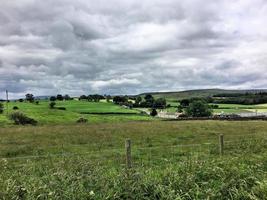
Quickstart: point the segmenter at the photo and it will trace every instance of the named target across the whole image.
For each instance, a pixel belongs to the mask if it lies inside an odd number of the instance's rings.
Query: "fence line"
[[[49,148],[66,147],[84,147],[92,145],[90,143],[86,143],[86,144],[63,144],[47,145],[42,147]],[[267,136],[267,133],[254,133],[252,134],[243,134],[225,135],[225,136],[233,138],[237,137],[260,136]],[[203,138],[211,140],[213,139],[217,141],[217,136],[218,138],[219,134],[215,134],[211,136],[199,135],[194,135],[194,137],[199,138]],[[27,143],[25,144],[15,144],[13,145],[20,146],[28,146],[29,144]],[[112,149],[114,150],[119,149],[121,150],[123,148],[115,148],[109,147],[109,150]],[[0,145],[9,145],[9,143],[0,142]],[[95,150],[97,151],[102,146],[95,146]],[[191,138],[191,136],[189,136],[182,139],[193,139],[195,138]],[[123,141],[120,143],[123,144]],[[179,139],[179,135],[177,138]],[[36,148],[38,148],[37,146]]]
[[[0,159],[12,160],[27,159],[41,158],[60,157],[69,157],[87,155],[89,155],[102,156],[100,155],[95,154],[100,152],[104,153],[105,152],[116,152],[120,154],[124,152],[124,149],[122,148],[112,148],[110,149],[102,149],[98,151],[96,150],[88,152],[80,153],[68,153],[64,152],[60,153],[56,153],[45,155],[35,155],[7,157],[0,157]],[[132,150],[133,152],[138,153],[138,151],[143,150],[150,150],[150,154],[152,154],[151,150],[156,149],[158,149],[171,148],[173,152],[174,148],[185,147],[200,147],[200,148],[204,146],[218,146],[218,142],[216,143],[204,143],[190,144],[166,145],[161,145],[149,147],[134,147]],[[245,138],[246,139],[238,140],[226,140],[222,142],[225,143],[232,143],[241,142],[254,141],[258,139],[258,138],[253,139],[249,139]],[[266,140],[266,138],[263,139]]]

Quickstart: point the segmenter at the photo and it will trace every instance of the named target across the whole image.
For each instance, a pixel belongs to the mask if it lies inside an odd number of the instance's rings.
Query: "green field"
[[[37,120],[39,124],[73,124],[81,117],[88,119],[90,123],[107,122],[114,121],[121,121],[144,120],[151,120],[151,118],[147,116],[140,115],[139,111],[132,109],[127,109],[112,103],[102,102],[96,102],[78,101],[74,100],[70,101],[56,101],[56,107],[65,107],[67,110],[49,109],[49,101],[43,100],[39,102],[39,106],[33,103],[25,102],[17,102],[11,101],[8,105],[9,109],[8,113],[14,112],[13,107],[17,106],[21,112],[25,113],[28,116]],[[6,112],[0,116],[0,124],[4,125],[13,123],[5,116]]]
[[[216,104],[220,107],[217,109],[213,109],[213,113],[216,114],[224,113],[229,114],[233,113],[237,114],[240,113],[244,113],[259,112],[257,113],[267,112],[267,104],[248,105],[234,104]],[[168,102],[171,106],[172,107],[164,109],[168,112],[173,113],[175,113],[177,110],[178,102],[172,102],[170,101]],[[211,103],[210,105],[212,105]]]
[[[34,127],[30,126],[16,126],[0,128],[0,199],[170,199],[267,199],[267,154],[266,135],[267,123],[262,121],[240,122],[214,121],[197,121],[175,122],[151,121],[149,122],[132,122],[92,124],[84,125],[46,125]],[[132,155],[133,169],[125,170],[125,158],[124,142],[127,137],[132,139]],[[218,135],[223,133],[225,137],[225,149],[223,157],[218,154]]]
[[[114,104],[105,102],[69,101],[56,101],[56,107],[65,107],[67,110],[50,109],[48,101],[41,100],[38,105],[26,102],[10,102],[8,113],[14,112],[12,107],[17,106],[21,112],[39,121],[37,126],[24,126],[14,125],[6,116],[6,112],[0,116],[0,199],[115,199],[259,199],[267,199],[267,147],[266,138],[267,122],[260,121],[165,121],[140,114],[138,110],[125,108]],[[250,112],[254,110],[261,111],[267,108],[267,104],[249,106],[230,104],[221,104],[215,111],[234,112]],[[132,169],[127,169],[125,163],[125,152],[124,143],[126,138],[130,138],[132,142]],[[220,156],[218,137],[221,133],[225,135],[224,154]],[[76,120],[82,117],[89,119],[87,124],[77,124]],[[167,112],[175,112],[176,107],[170,107]]]

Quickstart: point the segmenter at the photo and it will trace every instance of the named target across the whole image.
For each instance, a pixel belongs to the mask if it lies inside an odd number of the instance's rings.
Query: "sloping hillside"
[[[197,90],[191,90],[175,92],[159,92],[143,93],[139,95],[144,96],[147,94],[152,94],[155,98],[159,98],[162,97],[167,99],[171,101],[179,100],[187,98],[198,97],[205,97],[212,96],[216,94],[229,93],[239,93],[254,92],[267,91],[266,89],[258,90],[233,90],[215,89],[201,89]]]

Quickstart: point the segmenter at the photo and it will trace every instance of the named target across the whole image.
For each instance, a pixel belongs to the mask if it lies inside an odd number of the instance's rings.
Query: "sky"
[[[136,94],[144,92],[161,91],[178,91],[191,89],[212,88],[237,89],[262,89],[267,87],[267,0],[261,0],[161,0],[33,0],[0,0],[0,98],[4,98],[5,90],[8,90],[11,98],[23,97],[27,93],[32,93],[36,96],[44,95],[67,94],[74,96],[96,93],[103,94]]]

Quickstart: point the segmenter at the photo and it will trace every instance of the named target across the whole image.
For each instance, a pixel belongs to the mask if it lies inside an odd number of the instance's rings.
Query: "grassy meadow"
[[[115,199],[263,199],[267,199],[267,148],[266,137],[267,123],[262,121],[164,121],[140,114],[138,110],[125,108],[108,102],[66,101],[57,101],[55,110],[49,108],[49,101],[41,100],[38,105],[24,102],[10,102],[8,113],[13,112],[13,107],[17,106],[21,112],[39,121],[37,126],[24,126],[14,125],[6,116],[6,112],[0,116],[0,199]],[[132,169],[127,169],[125,163],[125,138],[130,138],[132,142]],[[220,105],[219,109],[234,110],[266,109],[264,105],[246,106],[226,104]],[[224,134],[225,143],[224,154],[219,154],[218,138],[219,134]],[[88,119],[88,124],[77,124],[76,120],[81,117]],[[66,110],[56,109],[65,106]],[[172,107],[168,109],[176,109]]]
[[[88,119],[89,123],[114,122],[124,121],[147,120],[151,120],[151,117],[141,115],[140,111],[132,109],[127,109],[120,106],[116,105],[111,102],[98,102],[78,101],[74,100],[68,101],[56,101],[56,107],[65,107],[67,110],[51,109],[49,107],[49,101],[41,100],[38,105],[34,103],[25,102],[11,101],[8,105],[8,113],[14,112],[13,107],[17,106],[21,112],[25,113],[28,116],[38,121],[39,124],[70,124],[68,123],[74,124],[81,117]],[[0,125],[13,124],[6,116],[6,110],[5,113],[0,116]]]
[[[0,199],[171,199],[265,199],[267,195],[267,154],[266,135],[267,123],[263,121],[237,122],[219,121],[187,121],[183,122],[151,121],[115,122],[78,125],[64,125],[20,126],[6,127],[0,128]],[[133,165],[132,169],[126,170],[125,165],[125,157],[124,142],[127,137],[132,139],[132,157]],[[218,154],[218,135],[223,133],[225,137],[225,149],[223,157]]]
[[[259,112],[257,113],[267,112],[267,104],[246,105],[238,104],[212,104],[212,103],[209,105],[216,105],[220,106],[216,109],[213,109],[213,113],[216,114],[226,113],[227,114],[233,114],[244,113]],[[177,107],[179,104],[179,102],[175,101],[168,100],[167,103],[171,105],[171,107],[165,109],[167,112],[174,113],[177,111]]]

